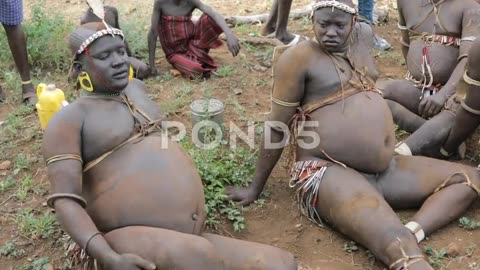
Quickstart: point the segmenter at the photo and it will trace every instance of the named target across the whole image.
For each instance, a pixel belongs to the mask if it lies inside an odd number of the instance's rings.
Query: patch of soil
[[[351,241],[336,232],[315,226],[301,215],[294,200],[294,193],[288,186],[288,173],[280,164],[275,170],[265,189],[269,194],[264,205],[250,207],[245,213],[247,221],[247,229],[240,233],[232,233],[230,224],[223,225],[219,231],[237,238],[269,244],[285,249],[295,254],[304,269],[373,269],[378,270],[386,268],[361,247],[356,251],[348,252],[345,246]],[[161,107],[170,111],[170,117],[188,124],[190,120],[190,110],[188,106],[191,101],[204,96],[210,96],[221,100],[226,106],[225,116],[226,122],[233,119],[239,127],[246,126],[248,121],[263,121],[265,113],[270,110],[270,96],[272,85],[271,68],[266,71],[256,71],[255,65],[269,66],[263,58],[270,53],[272,48],[266,47],[257,47],[250,50],[244,45],[241,53],[237,58],[233,58],[225,47],[212,51],[211,55],[220,66],[229,66],[233,69],[226,78],[214,77],[207,81],[189,81],[177,77],[173,78],[165,77],[146,80],[150,95]],[[61,241],[57,240],[60,235],[56,234],[50,239],[30,239],[20,236],[14,218],[19,209],[30,207],[41,213],[47,210],[43,203],[46,197],[44,193],[31,195],[27,203],[22,203],[13,198],[0,207],[0,247],[10,240],[16,239],[26,251],[26,255],[17,259],[9,258],[0,260],[0,269],[18,269],[27,262],[46,255],[51,258],[56,269],[62,269],[64,252]],[[456,222],[434,234],[422,244],[439,250],[453,243],[458,246],[459,254],[456,258],[445,258],[443,262],[446,269],[480,269],[468,266],[480,261],[480,253],[477,246],[480,241],[480,233],[459,228]],[[400,78],[406,71],[404,66],[400,65],[402,59],[395,18],[376,28],[377,33],[391,42],[394,48],[386,53],[377,53],[378,67],[381,73],[380,78]],[[241,15],[252,13],[268,12],[270,5],[269,1],[237,0],[229,1],[211,0],[207,2],[225,15],[231,15],[232,10]],[[49,7],[74,20],[80,17],[85,5],[80,1],[72,0],[68,1],[46,0]],[[140,5],[138,1],[110,0],[106,3],[118,6],[124,11],[131,11],[131,16],[150,16],[151,1]],[[41,158],[35,137],[17,148],[8,159],[13,160],[17,153],[24,152],[28,155]],[[37,162],[27,171],[34,176],[35,184],[47,183],[43,162]],[[311,37],[311,26],[308,20],[298,20],[289,23],[289,29]],[[4,121],[7,115],[17,104],[0,105],[0,121]],[[169,71],[170,67],[163,56],[159,52],[158,67],[162,74]],[[466,216],[475,220],[480,220],[480,209],[478,203]],[[65,76],[49,78],[65,89],[69,89]],[[250,26],[246,32],[238,35],[245,37],[251,33],[258,34],[262,26]],[[403,211],[398,214],[404,221],[413,215],[413,211]],[[9,198],[13,191],[0,194],[0,203]],[[31,116],[27,121],[38,128],[38,120]],[[27,18],[32,0],[25,0]],[[294,7],[306,5],[309,1],[295,1]],[[0,182],[6,180],[11,171],[0,175]],[[396,17],[396,11],[390,10],[390,18]]]

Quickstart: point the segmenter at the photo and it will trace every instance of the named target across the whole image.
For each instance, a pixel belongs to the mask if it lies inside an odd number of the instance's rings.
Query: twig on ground
[[[1,204],[0,202],[0,206],[2,206],[8,202],[10,200],[15,197],[15,194],[10,195],[6,200],[4,200]]]
[[[247,37],[243,38],[239,38],[239,41],[249,43],[255,45],[267,45],[275,47],[284,45],[282,42],[276,39],[265,38],[259,37]],[[225,41],[227,39],[223,35],[219,38]]]

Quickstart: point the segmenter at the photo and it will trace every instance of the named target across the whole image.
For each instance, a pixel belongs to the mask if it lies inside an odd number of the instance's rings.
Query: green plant
[[[18,107],[8,114],[2,128],[8,137],[6,137],[2,138],[2,142],[8,141],[11,140],[12,136],[13,136],[17,135],[18,129],[19,129],[25,126],[25,122],[23,118],[33,112],[33,108],[29,106],[18,106]]]
[[[52,269],[50,264],[49,262],[49,258],[47,257],[42,257],[40,258],[35,260],[31,263],[28,263],[24,265],[21,269],[24,270],[47,270]]]
[[[461,227],[467,230],[473,230],[480,229],[480,222],[475,221],[470,219],[466,217],[463,217],[459,219],[460,227]]]
[[[207,226],[216,227],[220,222],[220,217],[224,216],[233,223],[233,227],[235,231],[241,230],[245,227],[241,209],[235,203],[225,201],[224,187],[232,185],[235,186],[245,186],[254,170],[254,153],[245,148],[238,147],[234,152],[224,146],[218,146],[212,149],[204,150],[196,147],[190,142],[186,140],[182,142],[184,147],[193,159],[203,182],[205,196],[207,216]]]
[[[262,61],[271,61],[273,58],[274,48],[272,47],[267,47],[266,49],[262,50],[256,50],[255,55],[256,58]]]
[[[6,244],[0,247],[0,257],[3,256],[9,258],[17,258],[21,257],[25,254],[25,250],[17,248],[14,241],[8,241]]]
[[[22,153],[21,153],[16,156],[14,164],[14,169],[22,170],[25,169],[29,169],[30,165],[30,161],[28,156],[26,154]]]
[[[141,58],[146,59],[148,54],[148,48],[147,37],[148,31],[145,31],[145,26],[149,24],[148,18],[144,16],[120,16],[121,21],[120,25],[125,34],[129,47],[133,56]]]
[[[221,78],[224,78],[229,76],[235,73],[236,73],[236,68],[232,66],[228,65],[224,65],[217,69],[214,73],[217,76]]]
[[[379,51],[376,55],[377,57],[387,59],[389,58],[402,65],[406,64],[405,63],[404,57],[400,54],[392,51]]]
[[[27,37],[28,37],[27,48],[30,58],[30,64],[38,69],[54,69],[57,71],[66,71],[70,65],[71,58],[69,50],[64,41],[67,36],[73,31],[74,24],[65,20],[65,18],[54,12],[53,13],[48,10],[44,1],[38,1],[30,7],[32,16],[30,21],[26,22],[24,26]]]
[[[7,179],[1,182],[0,183],[0,193],[2,193],[8,190],[15,185],[15,180],[12,176],[8,176]]]
[[[437,250],[430,246],[425,246],[424,248],[424,252],[429,256],[428,259],[430,264],[437,267],[443,267],[443,261],[446,257],[447,253],[447,249],[445,248],[443,248],[439,250]]]
[[[54,215],[47,211],[42,215],[35,216],[32,209],[26,208],[22,208],[19,212],[16,217],[15,221],[21,234],[29,238],[36,239],[40,238],[43,239],[47,238],[53,235],[56,229],[56,221]]]
[[[32,191],[33,185],[33,178],[29,175],[28,175],[24,177],[17,189],[16,194],[15,194],[18,200],[23,201],[27,198],[28,194]]]

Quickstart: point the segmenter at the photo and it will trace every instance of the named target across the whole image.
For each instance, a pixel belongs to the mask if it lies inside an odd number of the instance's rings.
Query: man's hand
[[[132,254],[123,254],[121,255],[115,256],[112,260],[104,264],[106,270],[156,270],[156,265],[136,255]]]
[[[260,194],[257,191],[250,187],[245,188],[243,187],[227,187],[225,190],[227,197],[226,199],[236,201],[239,205],[243,206],[247,206],[254,202],[258,198]]]
[[[448,98],[447,97],[444,93],[439,92],[434,95],[426,97],[423,98],[419,105],[419,115],[426,119],[430,118],[436,115],[443,109],[446,102]]]
[[[239,54],[240,49],[240,45],[238,39],[233,34],[229,34],[228,36],[227,34],[227,43],[229,51],[231,52],[234,57]]]

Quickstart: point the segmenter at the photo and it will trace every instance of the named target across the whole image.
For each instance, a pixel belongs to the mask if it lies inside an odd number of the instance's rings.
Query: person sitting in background
[[[460,105],[461,95],[458,90],[467,60],[467,55],[472,43],[480,33],[480,6],[475,0],[433,0],[428,2],[404,0],[397,0],[399,16],[399,26],[401,33],[402,52],[405,59],[408,72],[404,79],[383,81],[378,83],[378,88],[382,90],[392,112],[395,121],[399,128],[412,134],[404,141],[399,143],[396,149],[397,154],[410,155],[426,155],[435,157],[450,131],[455,121],[455,114]]]
[[[220,47],[222,43],[218,38],[221,33],[225,33],[228,47],[233,56],[238,55],[240,48],[239,41],[225,22],[224,18],[208,5],[199,0],[156,0],[154,4],[150,31],[148,36],[149,58],[149,63],[153,75],[158,74],[155,64],[156,41],[158,36],[168,62],[186,78],[209,78],[212,72],[217,69],[217,65],[208,54],[210,50]],[[196,8],[204,13],[195,24],[191,19],[192,13]]]

